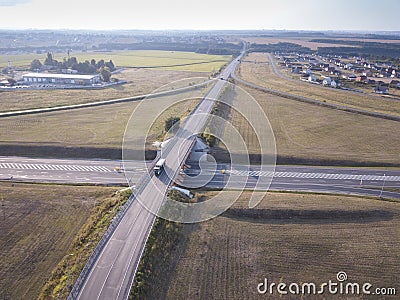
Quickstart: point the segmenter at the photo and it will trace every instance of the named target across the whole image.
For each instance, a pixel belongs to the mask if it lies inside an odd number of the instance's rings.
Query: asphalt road
[[[315,192],[372,196],[379,196],[384,183],[385,189],[400,189],[400,170],[388,170],[361,168],[319,167],[291,166],[277,166],[271,186],[267,178],[273,174],[260,173],[256,167],[248,169],[239,166],[231,170],[231,166],[227,164],[219,164],[216,170],[203,170],[200,176],[213,178],[205,186],[209,188],[224,188],[230,176],[229,170],[236,175],[233,185],[239,187],[246,181],[245,188],[254,190],[258,181],[258,190],[277,190]],[[0,157],[0,180],[10,180],[11,176],[14,181],[103,184],[118,185],[126,185],[127,181],[123,172],[118,172],[114,169],[121,166],[121,161],[99,160],[79,160],[45,159],[14,157]],[[141,161],[129,163],[132,169],[128,170],[130,175],[136,178],[141,178],[147,169]],[[197,165],[189,165],[184,174],[180,175],[182,180],[187,180],[201,172]],[[391,198],[400,198],[400,194],[384,191],[381,196]],[[227,170],[224,175],[221,170]]]
[[[176,176],[192,147],[196,132],[205,126],[209,113],[214,105],[213,99],[218,99],[226,80],[236,68],[240,57],[231,62],[221,73],[221,79],[217,81],[206,96],[189,116],[181,126],[175,136],[162,151],[161,157],[166,159],[166,171],[156,178],[153,174],[149,176],[143,175],[146,181],[142,188],[134,192],[136,199],[133,203],[107,243],[102,250],[78,294],[76,299],[127,299],[131,288],[134,277],[150,231],[155,220],[155,215],[150,211],[157,212],[165,199],[167,190],[172,180]]]
[[[132,170],[128,170],[129,177],[140,178],[141,174],[146,180],[134,193],[137,199],[131,205],[108,241],[102,249],[96,261],[78,293],[74,299],[127,299],[131,288],[134,277],[150,231],[155,220],[155,215],[150,211],[158,211],[165,199],[166,192],[173,178],[177,176],[187,178],[198,173],[199,169],[194,166],[188,170],[187,174],[177,174],[184,162],[194,142],[193,133],[197,133],[205,124],[208,118],[208,114],[214,106],[213,99],[217,99],[225,84],[225,80],[233,73],[241,57],[230,63],[222,73],[220,78],[204,99],[182,125],[175,137],[162,152],[161,156],[166,159],[166,171],[156,178],[152,173],[148,174],[145,170],[143,162],[129,164]],[[230,176],[234,176],[238,184],[242,184],[246,180],[246,188],[250,188],[257,183],[274,175],[272,187],[276,189],[318,191],[353,191],[380,194],[379,188],[384,186],[398,188],[400,181],[400,171],[387,171],[384,177],[381,171],[373,170],[331,169],[323,169],[291,167],[278,167],[278,173],[270,174],[260,172],[256,169],[245,170],[245,168],[220,165],[213,175],[209,187],[223,187]],[[31,177],[40,180],[79,182],[113,183],[125,181],[123,174],[113,171],[120,162],[102,161],[86,161],[78,160],[68,161],[38,160],[13,158],[1,158],[0,163],[0,178],[7,180],[27,180]],[[361,186],[370,184],[379,190],[360,188]],[[396,192],[389,195],[400,198]],[[388,192],[384,192],[384,196],[389,196]],[[355,174],[350,172],[366,172]],[[221,170],[228,170],[224,174]],[[12,159],[16,161],[6,161]]]

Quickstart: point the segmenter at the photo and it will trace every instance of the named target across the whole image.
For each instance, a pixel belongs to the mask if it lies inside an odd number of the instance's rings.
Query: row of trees
[[[47,66],[49,68],[60,71],[64,69],[71,69],[76,71],[81,74],[94,74],[98,73],[102,75],[104,74],[108,82],[111,76],[111,72],[115,70],[115,66],[112,60],[106,62],[102,59],[96,62],[96,59],[87,60],[84,62],[79,62],[76,57],[69,57],[68,59],[64,58],[62,62],[60,62],[54,59],[53,55],[50,51],[46,56],[43,65],[39,59],[35,59],[31,62],[30,69],[33,71],[43,70],[43,66]]]

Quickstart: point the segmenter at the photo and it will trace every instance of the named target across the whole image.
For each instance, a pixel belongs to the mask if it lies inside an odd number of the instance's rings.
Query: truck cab
[[[159,176],[162,172],[164,168],[165,164],[165,159],[159,159],[156,164],[154,168],[154,172],[155,176]]]

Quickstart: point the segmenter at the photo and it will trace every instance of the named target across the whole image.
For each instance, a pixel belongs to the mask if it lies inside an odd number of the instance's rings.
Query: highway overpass
[[[206,124],[210,113],[214,106],[215,100],[219,98],[226,81],[235,70],[243,53],[231,62],[221,73],[220,78],[181,126],[175,136],[161,153],[166,160],[166,168],[172,171],[168,177],[165,171],[158,177],[146,172],[140,184],[136,186],[132,196],[127,205],[110,226],[108,230],[89,260],[80,276],[76,282],[70,294],[69,299],[127,299],[129,295],[136,271],[148,237],[156,217],[151,211],[158,211],[165,199],[167,190],[180,170],[195,142],[195,133]],[[146,203],[145,207],[139,202]]]

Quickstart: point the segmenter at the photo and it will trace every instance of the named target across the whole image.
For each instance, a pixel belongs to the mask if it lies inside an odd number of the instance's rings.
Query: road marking
[[[226,174],[227,173],[234,175],[250,177],[265,177],[288,178],[299,178],[322,179],[328,179],[351,180],[376,181],[400,182],[400,176],[394,176],[372,175],[350,174],[317,173],[293,172],[274,172],[256,171],[234,170],[226,170]]]
[[[95,166],[73,165],[66,165],[44,164],[29,164],[9,163],[0,163],[0,169],[5,169],[28,170],[35,170],[58,171],[64,171],[87,172],[113,172],[113,171],[104,166]]]

